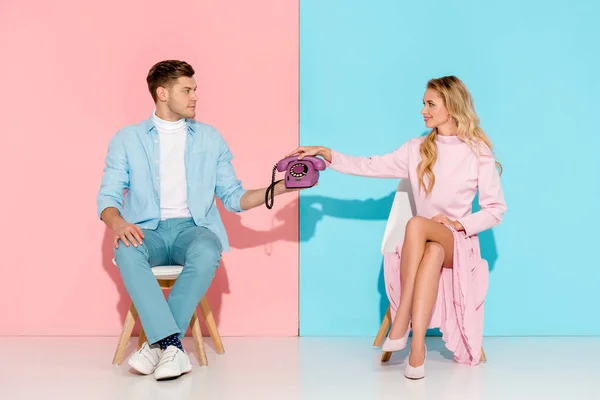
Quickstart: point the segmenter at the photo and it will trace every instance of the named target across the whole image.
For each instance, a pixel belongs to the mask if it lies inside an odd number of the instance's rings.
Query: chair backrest
[[[416,211],[414,199],[409,179],[402,179],[398,185],[384,233],[381,248],[381,253],[391,252],[395,252],[398,244],[402,242],[404,238],[405,228],[409,219],[416,215]]]

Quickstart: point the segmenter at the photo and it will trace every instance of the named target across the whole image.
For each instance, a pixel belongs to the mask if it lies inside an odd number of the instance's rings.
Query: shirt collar
[[[151,113],[150,117],[142,122],[142,126],[145,133],[150,133],[153,131],[157,132],[157,130],[154,124],[152,115]],[[189,133],[193,135],[196,131],[195,125],[195,121],[187,118],[185,120],[188,130]]]

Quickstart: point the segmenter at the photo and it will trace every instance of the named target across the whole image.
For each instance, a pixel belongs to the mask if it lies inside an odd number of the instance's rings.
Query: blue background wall
[[[476,108],[504,167],[503,182],[508,209],[503,225],[482,234],[483,254],[491,263],[492,273],[486,307],[485,335],[600,335],[600,265],[597,252],[600,226],[600,200],[598,150],[600,135],[597,125],[600,105],[600,31],[595,16],[600,15],[600,4],[592,1],[441,1],[415,2],[394,1],[302,0],[300,12],[300,144],[327,146],[352,155],[387,154],[408,139],[426,132],[419,113],[425,84],[429,78],[455,74],[467,84],[474,96]],[[397,181],[353,177],[326,170],[318,187],[300,194],[300,335],[375,335],[388,302],[384,293],[380,244]]]

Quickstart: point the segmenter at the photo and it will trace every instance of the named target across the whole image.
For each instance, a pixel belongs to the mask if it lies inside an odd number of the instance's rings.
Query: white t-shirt
[[[173,122],[160,119],[154,112],[153,120],[159,134],[160,152],[159,172],[160,194],[161,219],[180,218],[187,218],[191,217],[187,202],[187,192],[186,175],[184,159],[187,134],[187,125],[183,119]]]

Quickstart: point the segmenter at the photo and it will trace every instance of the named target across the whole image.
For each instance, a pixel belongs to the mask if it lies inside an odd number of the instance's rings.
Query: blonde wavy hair
[[[451,118],[457,126],[457,137],[468,144],[477,155],[481,155],[481,144],[485,144],[492,152],[492,145],[490,140],[479,125],[480,121],[478,115],[476,114],[472,98],[465,84],[455,76],[447,76],[430,80],[425,87],[436,91],[442,98]],[[422,159],[417,168],[417,174],[419,185],[429,195],[435,185],[435,177],[433,171],[438,156],[436,142],[438,134],[437,128],[433,128],[420,147],[420,154]],[[496,164],[502,173],[502,165],[496,160]],[[425,185],[425,176],[428,180]]]

